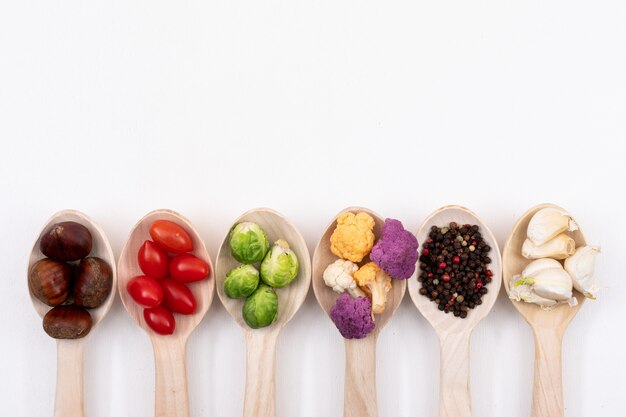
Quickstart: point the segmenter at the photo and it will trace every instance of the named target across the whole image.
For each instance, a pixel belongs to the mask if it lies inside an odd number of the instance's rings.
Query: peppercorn
[[[419,266],[421,272],[418,276],[418,281],[422,283],[419,293],[437,304],[439,310],[445,313],[453,312],[454,317],[466,318],[469,310],[482,303],[482,296],[488,292],[487,286],[492,280],[493,272],[487,267],[491,260],[488,256],[491,248],[483,239],[478,226],[466,224],[459,226],[456,222],[451,222],[446,226],[442,227],[432,226],[422,249]]]

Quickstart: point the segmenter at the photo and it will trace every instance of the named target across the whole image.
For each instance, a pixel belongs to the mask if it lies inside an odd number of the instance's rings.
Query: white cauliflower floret
[[[348,291],[353,298],[360,297],[365,297],[366,295],[358,286],[352,275],[358,270],[358,266],[354,263],[348,260],[338,259],[326,268],[323,274],[324,282],[336,292],[341,293]]]

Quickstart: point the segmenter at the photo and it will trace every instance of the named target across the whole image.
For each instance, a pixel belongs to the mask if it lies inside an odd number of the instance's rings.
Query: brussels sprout
[[[230,246],[233,257],[238,261],[246,264],[250,264],[261,261],[269,249],[269,241],[267,236],[263,229],[257,224],[253,222],[243,222],[237,224],[231,229],[229,241]]]
[[[255,291],[259,283],[259,272],[254,266],[245,264],[237,267],[231,270],[226,274],[226,278],[224,284],[224,291],[227,296],[231,298],[246,298]]]
[[[298,260],[295,254],[289,247],[288,243],[283,240],[278,240],[264,258],[260,266],[260,272],[262,281],[271,286],[277,288],[283,287],[289,284],[294,280],[298,273]]]
[[[278,315],[278,296],[271,287],[261,284],[246,300],[243,305],[242,314],[244,319],[248,326],[255,329],[271,325],[276,319]]]

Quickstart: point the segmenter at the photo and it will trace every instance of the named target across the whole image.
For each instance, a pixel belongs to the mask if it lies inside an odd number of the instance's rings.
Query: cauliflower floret
[[[358,266],[349,260],[338,259],[326,268],[323,274],[324,282],[336,292],[341,293],[348,291],[352,297],[364,297],[365,293],[359,289],[352,275],[358,270]]]
[[[361,262],[364,257],[368,255],[372,248],[375,238],[373,231],[375,225],[375,221],[369,214],[362,212],[356,214],[349,212],[344,212],[338,216],[336,228],[330,238],[332,253],[343,259],[347,259],[353,262]]]
[[[418,243],[416,237],[405,229],[400,221],[389,218],[386,219],[381,231],[381,237],[373,247],[370,254],[370,259],[378,265],[393,278],[398,279],[408,279],[413,275],[418,257]]]
[[[344,338],[349,339],[358,339],[366,337],[375,328],[375,324],[372,318],[371,302],[369,298],[363,297],[352,298],[347,294],[343,293],[337,300],[335,304],[330,311],[330,317]]]
[[[372,312],[375,314],[379,314],[383,312],[387,303],[387,294],[393,285],[390,277],[373,262],[369,262],[361,267],[358,271],[354,273],[354,278],[361,289],[371,296],[372,308]]]

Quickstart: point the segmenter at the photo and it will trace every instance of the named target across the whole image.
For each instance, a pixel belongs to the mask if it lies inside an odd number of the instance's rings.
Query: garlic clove
[[[521,280],[521,275],[517,275],[512,278],[510,285],[509,298],[516,301],[524,301],[528,303],[533,303],[538,304],[544,306],[552,306],[558,303],[554,300],[548,299],[540,296],[533,292],[532,285],[520,282]]]
[[[530,220],[527,230],[527,238],[536,246],[543,245],[563,232],[568,231],[574,231],[578,229],[577,224],[567,212],[561,209],[551,207],[547,207],[536,212]]]
[[[541,271],[535,275],[535,285],[533,285],[533,290],[540,296],[553,299],[557,301],[566,301],[572,297],[572,292],[573,288],[571,279],[568,273],[561,268],[549,268]]]
[[[593,274],[595,265],[596,256],[600,252],[599,248],[591,246],[584,246],[577,249],[575,253],[565,261],[565,269],[572,278],[574,288],[588,298],[592,299],[596,299],[596,293],[600,290],[595,283]]]
[[[532,276],[534,274],[538,271],[549,268],[562,268],[562,264],[558,261],[554,259],[550,258],[540,258],[529,263],[526,267],[522,272],[521,276],[524,277]]]
[[[528,259],[550,258],[557,259],[564,259],[574,254],[575,252],[575,241],[566,234],[562,233],[542,245],[537,246],[529,239],[525,240],[522,247],[522,255]]]
[[[522,301],[539,305],[543,310],[550,310],[559,304],[566,303],[571,306],[575,306],[578,302],[576,298],[572,296],[572,290],[573,286],[571,277],[563,268],[560,262],[549,258],[541,258],[533,261],[527,265],[521,275],[514,276],[511,280],[509,288],[509,298],[518,301]]]
[[[542,297],[536,294],[531,292],[528,296],[523,297],[522,300],[528,303],[533,303],[538,305],[545,309],[551,309],[559,303],[554,300]]]

